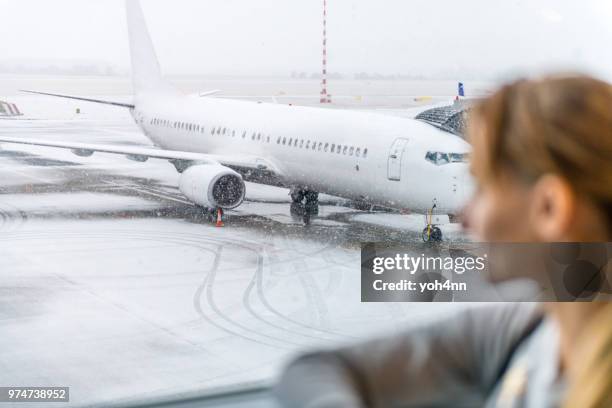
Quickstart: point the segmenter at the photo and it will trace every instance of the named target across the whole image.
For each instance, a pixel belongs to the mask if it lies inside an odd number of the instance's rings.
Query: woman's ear
[[[566,241],[571,235],[572,224],[576,215],[576,198],[575,193],[566,181],[557,175],[550,174],[542,177],[536,182],[531,191],[529,214],[528,218],[532,226],[534,235],[541,241],[551,242]]]

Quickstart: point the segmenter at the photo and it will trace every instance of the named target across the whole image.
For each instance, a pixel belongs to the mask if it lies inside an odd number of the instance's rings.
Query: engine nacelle
[[[181,174],[179,185],[179,190],[188,198],[196,204],[209,208],[219,208],[230,209],[238,207],[243,201],[245,196],[246,187],[241,175],[229,168],[219,165],[208,165],[202,164],[189,167]]]

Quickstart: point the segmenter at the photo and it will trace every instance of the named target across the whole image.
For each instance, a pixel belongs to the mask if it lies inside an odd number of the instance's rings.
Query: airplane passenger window
[[[245,139],[246,137],[247,132],[245,130],[242,135],[242,138]]]
[[[366,158],[368,153],[368,149],[366,147],[363,152],[363,158]]]
[[[361,153],[361,149],[359,148],[357,148],[355,152],[355,156],[358,157],[360,157]]]
[[[334,153],[335,151],[335,144],[332,144],[330,150],[331,153]]]
[[[315,150],[316,150],[317,146],[317,143],[315,142],[313,142],[313,146],[312,149]],[[319,147],[321,144],[321,142],[319,142]]]
[[[280,144],[281,140],[281,139],[280,135],[277,140],[277,144]]]
[[[258,133],[257,135],[257,139],[258,141],[261,140],[261,133]]]
[[[286,139],[287,138],[283,137],[282,144],[285,145],[286,143]]]
[[[303,148],[304,144],[304,139],[301,139],[300,142],[300,146],[298,147]]]
[[[256,138],[256,133],[253,133],[251,139],[254,141]]]
[[[309,149],[310,147],[310,141],[309,139],[306,143],[306,149]]]
[[[270,136],[267,136],[266,141],[268,143],[270,143]]]
[[[342,154],[345,155],[347,154],[348,146],[344,146],[343,149],[343,150]]]
[[[235,137],[236,133],[236,132],[234,129],[232,132],[232,137]]]
[[[354,152],[354,147],[350,147],[349,154],[351,156],[353,156]]]
[[[324,148],[324,152],[327,152],[328,151],[329,143],[325,143]]]

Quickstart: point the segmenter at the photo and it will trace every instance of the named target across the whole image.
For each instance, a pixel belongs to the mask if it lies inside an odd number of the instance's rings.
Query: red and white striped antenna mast
[[[327,0],[323,0],[323,40],[322,79],[322,86],[320,103],[324,104],[327,103],[331,103],[331,97],[328,93],[327,88],[327,27],[326,23],[327,17]]]

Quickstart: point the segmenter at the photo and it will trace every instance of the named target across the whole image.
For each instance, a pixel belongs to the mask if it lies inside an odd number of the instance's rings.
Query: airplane
[[[200,95],[184,95],[164,80],[139,0],[126,0],[134,93],[133,103],[127,103],[32,91],[25,92],[112,105],[128,109],[139,128],[154,143],[155,147],[120,146],[8,137],[0,137],[0,143],[32,145],[68,149],[78,156],[91,156],[94,152],[120,154],[132,160],[164,159],[172,163],[181,174],[178,188],[191,202],[208,210],[219,223],[225,211],[239,207],[245,198],[246,181],[289,188],[293,203],[316,215],[319,192],[369,204],[427,214],[436,209],[443,214],[457,214],[471,192],[471,180],[467,163],[470,145],[460,138],[421,121],[370,112],[287,105],[217,98],[207,93]],[[442,240],[442,231],[429,220],[423,232],[425,240]]]

